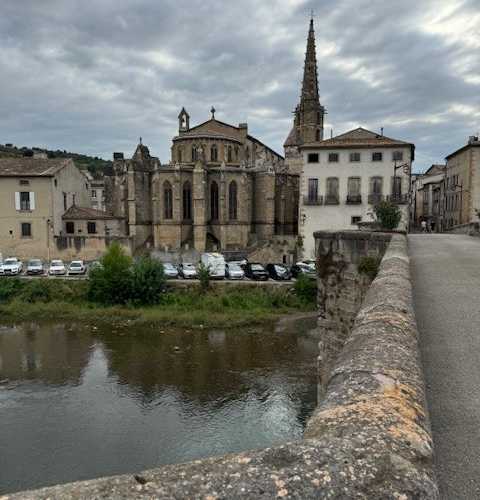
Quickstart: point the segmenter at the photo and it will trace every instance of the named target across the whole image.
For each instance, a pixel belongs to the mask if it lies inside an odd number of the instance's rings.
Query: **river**
[[[309,332],[314,320],[304,320],[264,329],[181,331],[125,326],[114,331],[100,326],[59,323],[34,323],[0,326],[0,493],[4,493],[108,475],[134,472],[167,464],[183,462],[202,457],[263,447],[301,438],[305,423],[316,405],[316,371],[317,339]]]

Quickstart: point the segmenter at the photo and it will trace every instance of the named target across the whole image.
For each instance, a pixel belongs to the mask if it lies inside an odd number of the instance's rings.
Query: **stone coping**
[[[2,499],[81,499],[119,498],[202,499],[206,500],[225,499],[293,498],[298,499],[438,499],[438,490],[433,471],[432,441],[425,400],[424,383],[417,343],[418,334],[414,316],[406,236],[394,235],[381,264],[379,273],[368,291],[351,333],[332,371],[325,397],[308,423],[304,440],[266,449],[200,460],[185,464],[168,466],[143,472],[62,485],[0,497]]]

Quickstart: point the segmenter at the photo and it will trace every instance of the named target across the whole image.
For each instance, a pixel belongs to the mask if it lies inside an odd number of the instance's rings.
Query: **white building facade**
[[[407,229],[409,218],[409,201],[411,166],[414,159],[414,144],[393,139],[362,128],[359,128],[327,140],[303,144],[300,148],[303,156],[303,167],[300,186],[299,233],[303,241],[303,258],[315,258],[315,250],[313,232],[320,230],[358,230],[358,222],[374,221],[374,208],[381,200],[389,200],[401,207],[402,217],[399,229]]]

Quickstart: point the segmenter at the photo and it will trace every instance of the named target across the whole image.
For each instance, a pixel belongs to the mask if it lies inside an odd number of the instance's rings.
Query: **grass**
[[[102,306],[86,301],[86,285],[81,282],[71,282],[42,280],[41,286],[37,280],[25,281],[20,284],[4,283],[12,279],[0,280],[0,317],[6,321],[48,320],[105,323],[116,325],[128,324],[141,325],[156,325],[186,328],[233,327],[268,324],[284,315],[315,310],[315,303],[296,294],[294,290],[279,289],[272,287],[259,288],[235,287],[222,290],[213,288],[204,293],[198,288],[171,291],[163,295],[159,305],[141,307],[125,306]]]

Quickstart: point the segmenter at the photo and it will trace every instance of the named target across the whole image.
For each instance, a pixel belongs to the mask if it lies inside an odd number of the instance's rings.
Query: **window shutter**
[[[15,192],[15,208],[18,212],[21,208],[20,199],[20,192]]]
[[[34,192],[30,192],[30,210],[35,210],[35,194]]]

